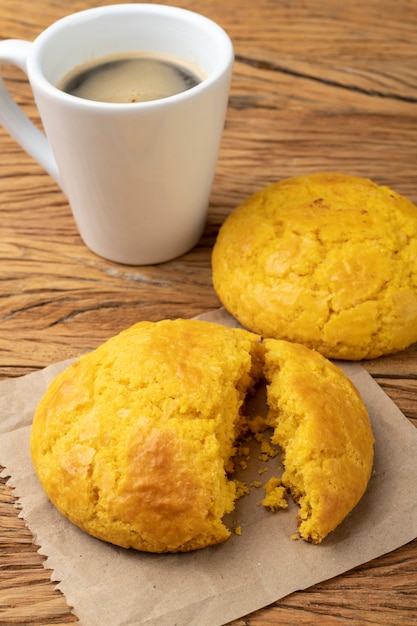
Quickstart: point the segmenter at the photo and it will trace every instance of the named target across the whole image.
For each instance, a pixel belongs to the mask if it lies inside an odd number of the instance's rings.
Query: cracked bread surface
[[[389,188],[360,177],[336,174],[314,174],[281,180],[258,191],[233,210],[221,227],[212,254],[213,285],[224,307],[246,328],[263,336],[301,343],[319,351],[328,358],[352,360],[368,359],[400,351],[417,341],[417,207],[407,199]]]

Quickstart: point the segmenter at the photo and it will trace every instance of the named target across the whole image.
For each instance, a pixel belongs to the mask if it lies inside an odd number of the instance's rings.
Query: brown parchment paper
[[[141,624],[163,626],[217,626],[238,618],[289,594],[335,576],[403,545],[417,536],[417,431],[362,367],[357,364],[340,364],[359,390],[369,410],[376,440],[374,471],[366,494],[345,521],[318,546],[291,539],[296,530],[296,505],[290,504],[289,510],[272,513],[257,505],[264,491],[252,487],[250,495],[239,499],[235,512],[227,520],[231,527],[240,523],[242,536],[233,534],[226,543],[192,553],[175,555],[155,555],[126,550],[99,541],[85,534],[61,516],[46,498],[34,474],[29,451],[30,426],[34,410],[52,378],[69,364],[67,360],[16,380],[9,380],[0,384],[0,465],[6,468],[3,472],[19,499],[21,513],[46,559],[46,567],[53,569],[53,577],[83,626],[136,626]],[[238,325],[222,309],[200,317],[228,325]],[[256,462],[240,476],[248,483],[259,478]],[[262,476],[263,483],[276,472],[278,461],[274,458],[268,462],[268,472]]]

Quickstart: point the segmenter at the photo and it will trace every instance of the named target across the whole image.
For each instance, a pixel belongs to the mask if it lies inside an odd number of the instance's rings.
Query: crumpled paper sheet
[[[288,510],[271,513],[256,503],[263,497],[263,490],[252,488],[249,495],[238,500],[235,512],[228,517],[229,528],[239,524],[242,529],[241,537],[234,534],[223,544],[187,554],[161,555],[142,553],[113,546],[88,536],[61,516],[44,495],[33,470],[29,449],[30,427],[34,410],[52,378],[68,365],[68,361],[53,365],[33,374],[0,383],[0,464],[6,468],[3,472],[19,499],[21,513],[46,559],[46,566],[53,570],[53,577],[83,626],[136,626],[140,625],[171,626],[182,624],[189,626],[219,626],[263,607],[291,593],[335,576],[395,549],[417,537],[417,508],[415,484],[417,472],[417,431],[362,367],[353,363],[341,365],[359,390],[369,410],[376,440],[374,470],[366,494],[345,521],[318,546],[291,539],[296,530],[296,506],[291,502]],[[269,471],[259,479],[257,460],[242,477],[248,484],[255,478],[264,482],[277,471],[278,459],[268,461]],[[238,324],[221,309],[199,317],[228,325]]]

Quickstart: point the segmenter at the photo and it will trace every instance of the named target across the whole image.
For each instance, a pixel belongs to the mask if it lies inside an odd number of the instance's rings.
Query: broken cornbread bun
[[[91,535],[123,547],[153,552],[188,551],[225,541],[231,533],[221,521],[224,514],[233,510],[237,485],[227,477],[225,469],[233,453],[240,426],[240,409],[247,393],[259,376],[259,337],[246,331],[225,328],[213,323],[189,320],[165,320],[157,323],[140,322],[81,358],[53,380],[35,413],[31,436],[31,452],[38,478],[50,500],[62,514]]]
[[[260,336],[248,331],[203,321],[178,319],[137,323],[75,362],[52,381],[36,410],[31,431],[31,452],[36,473],[47,495],[61,513],[89,534],[119,546],[152,552],[190,551],[225,541],[231,534],[221,518],[234,509],[236,499],[248,491],[244,483],[231,477],[240,438],[253,426],[245,414],[245,400],[265,374],[268,381],[270,410],[269,419],[287,460],[285,484],[301,504],[301,511],[311,510],[311,532],[300,531],[305,539],[318,542],[339,523],[356,504],[369,479],[373,445],[366,409],[343,372],[309,349],[269,339],[262,343]],[[289,460],[297,466],[300,477],[310,459],[304,453],[307,445],[311,457],[336,473],[327,484],[323,483],[322,500],[319,471],[316,482],[304,480],[308,503],[302,500],[301,484],[287,480],[290,471]],[[298,445],[300,456],[290,454],[291,446],[280,433],[294,428],[294,437],[298,437],[302,411],[308,426],[304,434],[312,440],[303,447],[301,439]],[[336,453],[358,459],[357,473],[349,472]],[[269,494],[269,504],[277,498],[276,490]],[[326,404],[322,419],[317,414]],[[278,493],[283,501],[284,491],[282,487]],[[298,376],[289,376],[287,372],[298,372]],[[340,510],[334,511],[335,500]]]
[[[282,482],[300,506],[298,532],[302,538],[313,543],[320,543],[330,532],[336,528],[360,500],[366,488],[372,472],[374,439],[367,411],[356,389],[347,376],[337,367],[321,355],[301,345],[284,341],[267,339],[264,343],[266,348],[264,372],[267,382],[268,422],[274,430],[272,441],[281,447],[284,470]]]
[[[265,337],[283,339],[304,344],[330,358],[353,360],[374,358],[404,349],[417,340],[417,206],[390,189],[363,178],[340,174],[313,174],[283,180],[264,188],[247,199],[229,215],[220,229],[212,255],[213,284],[222,304],[244,327]]]

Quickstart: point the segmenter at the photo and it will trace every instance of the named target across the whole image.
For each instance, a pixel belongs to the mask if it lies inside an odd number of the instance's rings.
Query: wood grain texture
[[[237,54],[225,128],[205,231],[199,244],[186,255],[165,264],[146,267],[129,267],[107,262],[91,253],[80,240],[65,196],[49,176],[0,127],[0,378],[21,376],[56,361],[86,352],[123,328],[139,320],[194,316],[220,306],[211,282],[210,257],[219,226],[235,205],[264,185],[284,177],[319,171],[338,171],[364,176],[388,185],[417,203],[417,14],[414,0],[296,0],[205,0],[177,0],[176,5],[202,12],[219,23],[230,33]],[[307,625],[336,626],[417,624],[417,540],[400,549],[324,583],[293,594],[264,609],[234,622],[234,626]],[[69,625],[77,622],[61,593],[55,590],[29,531],[19,517],[12,491],[3,479],[0,483],[0,624]],[[93,0],[21,0],[0,2],[0,37],[32,40],[49,24],[68,13],[94,6]],[[417,427],[417,345],[401,353],[364,363],[366,368],[405,414]],[[41,125],[24,73],[5,64],[2,70],[9,90],[40,129]]]

